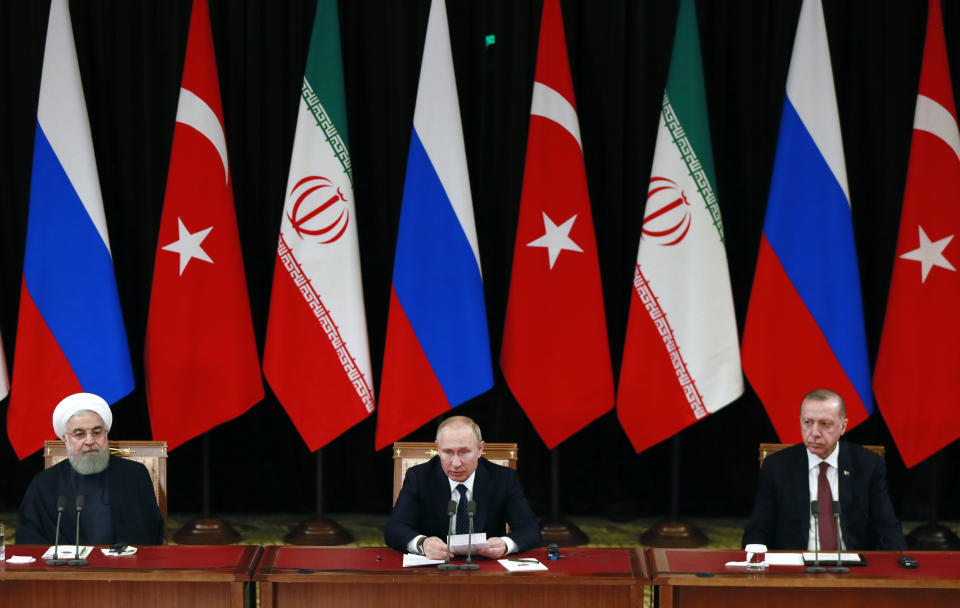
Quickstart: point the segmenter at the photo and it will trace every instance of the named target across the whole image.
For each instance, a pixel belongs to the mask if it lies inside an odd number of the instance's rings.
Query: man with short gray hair
[[[481,456],[484,446],[480,429],[473,420],[464,416],[453,416],[443,421],[438,428],[436,439],[438,455],[425,463],[412,467],[407,471],[402,488],[387,523],[384,534],[387,545],[397,550],[420,554],[432,559],[444,559],[447,554],[446,535],[449,529],[448,504],[452,500],[458,503],[458,511],[472,500],[476,502],[475,531],[486,533],[489,546],[478,553],[490,558],[499,558],[510,553],[525,551],[540,544],[539,525],[524,495],[516,471],[490,462]],[[466,533],[466,517],[458,517],[456,533]],[[506,524],[511,526],[510,534],[506,533]]]
[[[163,523],[149,474],[141,463],[109,455],[108,434],[112,424],[112,413],[107,403],[99,396],[88,393],[77,393],[64,398],[54,410],[52,421],[55,433],[65,442],[67,459],[39,473],[32,481],[20,506],[16,536],[18,544],[54,544],[59,497],[64,497],[66,508],[60,531],[60,544],[76,544],[76,525],[71,525],[77,497],[82,496],[84,501],[80,517],[80,544],[111,545],[117,544],[140,545],[162,544],[163,538]]]

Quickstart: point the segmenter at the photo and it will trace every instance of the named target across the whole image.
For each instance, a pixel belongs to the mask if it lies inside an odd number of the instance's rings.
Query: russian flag
[[[763,234],[743,338],[742,355],[744,373],[764,404],[781,440],[792,443],[801,440],[798,417],[801,400],[808,391],[822,387],[838,392],[845,400],[850,428],[865,419],[873,410],[860,286],[845,165],[826,29],[820,0],[804,0],[794,43]]]
[[[433,418],[492,388],[493,380],[480,260],[444,0],[437,0],[431,3],[420,75],[398,230],[378,414],[375,448],[380,449],[411,432]]]
[[[43,62],[34,149],[23,276],[10,403],[7,419],[8,436],[20,459],[41,448],[44,440],[52,437],[51,416],[58,401],[68,395],[80,391],[96,393],[112,404],[133,390],[134,383],[128,347],[118,296],[89,123],[84,100],[67,0],[52,0]]]

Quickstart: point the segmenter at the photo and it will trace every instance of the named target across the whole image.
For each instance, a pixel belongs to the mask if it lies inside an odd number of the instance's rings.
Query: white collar
[[[809,449],[806,450],[808,458],[808,470],[819,466],[821,462],[826,462],[836,470],[838,470],[838,456],[840,449],[840,443],[838,442],[832,453],[825,458],[823,458],[810,452]]]
[[[461,483],[466,486],[467,490],[472,494],[476,473],[476,469],[467,479],[461,482],[453,480],[448,477],[448,481],[450,485],[451,494],[456,491],[456,487]]]

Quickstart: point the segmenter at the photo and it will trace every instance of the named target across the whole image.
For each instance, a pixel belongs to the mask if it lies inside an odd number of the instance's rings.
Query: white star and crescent
[[[956,271],[953,265],[946,258],[943,254],[944,250],[954,237],[953,234],[932,242],[922,227],[918,225],[919,235],[919,247],[898,257],[908,260],[917,261],[921,263],[921,270],[922,276],[921,283],[924,283],[928,275],[934,266],[940,267],[952,271]]]
[[[208,262],[213,264],[213,261],[202,248],[201,245],[204,240],[211,231],[214,226],[211,226],[193,233],[189,232],[182,221],[178,216],[178,240],[166,245],[161,248],[164,250],[169,251],[179,254],[179,274],[182,275],[190,260],[194,258]]]
[[[542,247],[548,249],[549,265],[552,269],[561,251],[566,250],[577,252],[582,252],[582,250],[569,236],[570,231],[577,216],[575,214],[558,226],[543,212],[544,229],[545,231],[544,235],[528,243],[527,247]]]

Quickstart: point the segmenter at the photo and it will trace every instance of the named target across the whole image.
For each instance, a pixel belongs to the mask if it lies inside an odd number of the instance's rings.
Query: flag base
[[[575,546],[589,543],[589,537],[573,523],[563,518],[550,521],[543,521],[541,525],[542,545],[555,544],[561,546]]]
[[[923,524],[911,531],[906,537],[906,541],[911,549],[928,550],[955,550],[960,549],[960,538],[950,529],[934,521]]]
[[[708,537],[697,527],[691,523],[680,520],[669,520],[660,522],[643,533],[639,538],[641,544],[653,547],[676,548],[693,548],[705,546],[709,541]]]
[[[302,522],[293,530],[284,536],[285,543],[295,545],[330,546],[347,544],[353,541],[353,537],[335,520],[323,517],[316,517]]]
[[[236,543],[241,539],[241,535],[222,519],[211,517],[201,517],[190,520],[179,530],[173,536],[174,541],[179,544],[190,545],[213,545],[232,544]]]

